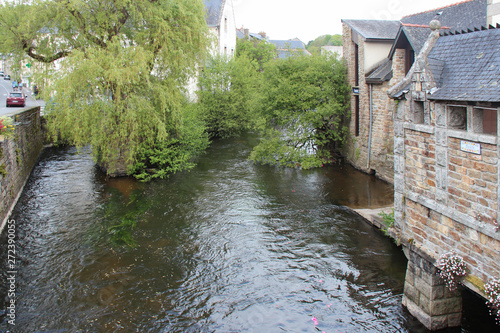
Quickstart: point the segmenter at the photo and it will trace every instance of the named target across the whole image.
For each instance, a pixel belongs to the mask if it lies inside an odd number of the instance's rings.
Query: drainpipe
[[[369,87],[369,132],[368,147],[367,166],[367,170],[371,169],[370,168],[370,163],[371,147],[372,127],[372,85],[370,82]]]

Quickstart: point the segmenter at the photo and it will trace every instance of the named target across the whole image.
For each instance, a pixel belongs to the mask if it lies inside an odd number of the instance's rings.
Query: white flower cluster
[[[490,314],[496,316],[496,321],[500,326],[500,280],[492,278],[488,283],[484,285],[485,292],[488,298],[486,303],[490,309]]]
[[[444,280],[447,287],[452,291],[456,290],[459,282],[460,278],[465,276],[467,273],[467,268],[463,258],[459,256],[453,252],[447,252],[442,255],[439,259],[438,264],[439,273],[440,277]]]

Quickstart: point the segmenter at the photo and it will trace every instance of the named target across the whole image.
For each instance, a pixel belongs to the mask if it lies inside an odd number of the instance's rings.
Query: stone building
[[[350,135],[345,148],[345,154],[350,163],[363,171],[375,173],[381,178],[392,183],[393,172],[392,149],[392,113],[389,109],[389,102],[386,92],[389,86],[389,81],[392,77],[392,64],[387,59],[400,25],[400,21],[364,20],[342,20],[343,32],[343,55],[346,60],[348,71],[348,80],[353,89],[351,97],[351,118],[349,126]]]
[[[444,27],[456,30],[485,26],[488,20],[487,11],[489,0],[469,0],[455,4],[404,17],[399,21],[355,20],[342,20],[344,56],[347,62],[349,82],[353,88],[351,103],[350,137],[344,151],[345,155],[351,164],[363,171],[374,174],[392,184],[394,175],[393,158],[393,110],[386,93],[389,87],[403,78],[409,70],[428,35],[428,24],[434,18],[438,17]]]
[[[500,279],[500,231],[497,223],[500,200],[500,135],[499,131],[500,93],[500,25],[466,30],[442,32],[436,27],[427,30],[428,36],[406,77],[388,90],[389,96],[395,100],[394,139],[395,233],[403,245],[409,261],[405,284],[403,303],[426,327],[433,330],[461,325],[461,294],[449,292],[437,274],[436,261],[445,253],[453,251],[464,259],[469,271],[463,285],[480,294],[484,293],[483,286],[492,278]]]

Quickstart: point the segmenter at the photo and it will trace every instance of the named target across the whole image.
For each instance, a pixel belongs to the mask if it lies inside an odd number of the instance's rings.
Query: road
[[[18,107],[12,107],[6,108],[6,100],[9,92],[12,92],[12,80],[6,80],[2,77],[0,77],[0,116],[9,115],[15,113],[19,111],[24,108]],[[28,96],[25,108],[35,106],[44,106],[45,102],[42,100],[36,100],[32,94],[32,92],[30,89],[24,88],[23,91]]]

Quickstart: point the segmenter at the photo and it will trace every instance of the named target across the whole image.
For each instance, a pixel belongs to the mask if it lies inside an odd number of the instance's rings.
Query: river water
[[[95,166],[87,151],[78,153],[72,148],[53,148],[45,150],[27,185],[12,216],[16,234],[15,291],[16,297],[15,326],[9,324],[6,308],[10,301],[7,283],[2,283],[0,294],[3,301],[0,328],[4,332],[361,332],[427,332],[401,307],[406,260],[400,248],[346,207],[382,207],[392,203],[392,186],[341,164],[308,171],[285,169],[255,165],[246,159],[256,139],[250,136],[238,139],[216,141],[193,170],[173,175],[168,179],[145,184],[128,179],[107,180]],[[488,332],[495,328],[481,301],[469,294],[464,304],[464,326],[448,332]],[[3,282],[8,278],[6,235],[4,231],[0,259]]]

